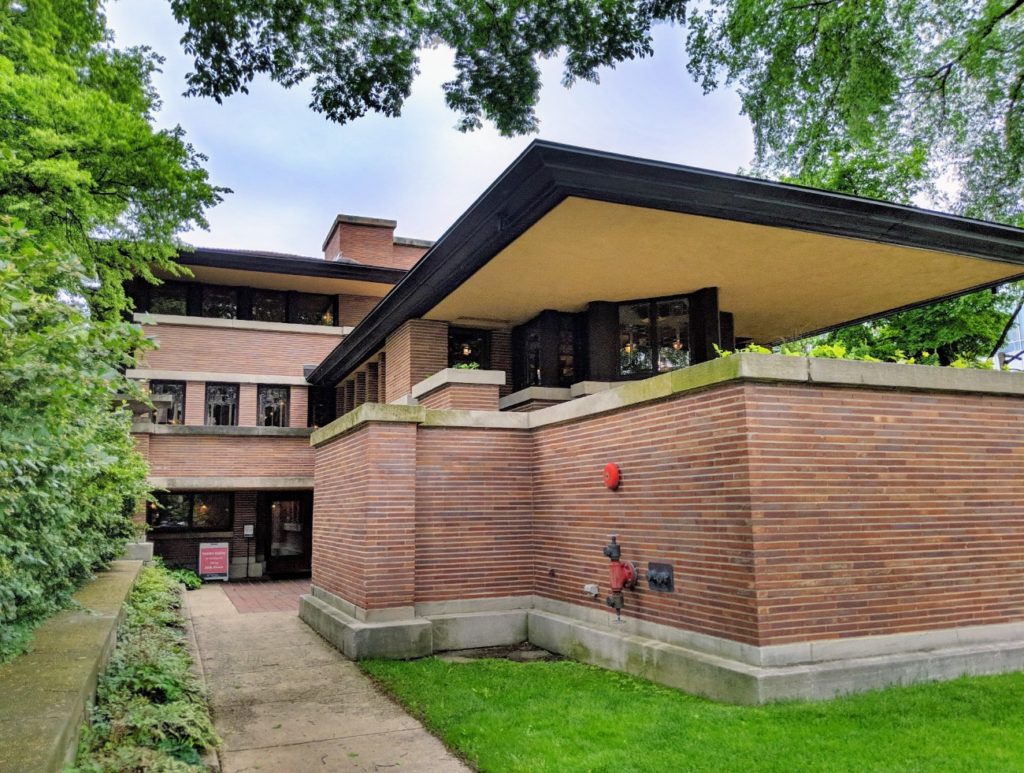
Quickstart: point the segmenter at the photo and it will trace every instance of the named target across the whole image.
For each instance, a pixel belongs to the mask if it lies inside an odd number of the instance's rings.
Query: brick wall
[[[601,554],[611,534],[618,534],[624,560],[640,561],[642,573],[650,560],[674,565],[676,592],[667,595],[649,591],[642,581],[626,598],[628,616],[753,643],[757,636],[743,394],[742,386],[730,386],[717,390],[692,394],[535,431],[534,490],[535,591],[540,595],[602,609],[608,588],[608,559]],[[619,464],[623,480],[617,492],[606,489],[601,474],[608,461]],[[589,601],[580,592],[585,583],[599,582],[603,596]]]
[[[465,410],[498,411],[499,389],[498,385],[488,384],[476,384],[448,383],[416,399],[419,404],[428,408],[454,410]]]
[[[1024,435],[1024,401],[1012,398],[767,385],[747,387],[757,589],[762,644],[1024,620]]]
[[[407,606],[413,603],[416,517],[415,425],[370,423],[317,450],[320,460],[316,471],[313,525],[313,582],[365,608]]]
[[[446,367],[448,363],[447,342],[447,324],[443,322],[416,319],[408,321],[387,338],[385,349],[387,366],[386,371],[386,402],[391,402],[410,393],[412,386]]]
[[[289,426],[296,427],[308,427],[308,387],[292,386],[289,392]]]
[[[372,597],[369,568],[401,544],[401,578],[406,581],[408,539],[415,547],[415,601],[533,593],[604,610],[603,597],[608,592],[607,560],[601,552],[611,533],[619,536],[624,560],[638,561],[642,575],[650,561],[675,567],[675,592],[651,592],[643,581],[627,595],[625,615],[756,645],[1024,620],[1024,399],[766,383],[726,384],[534,431],[372,424],[316,449],[320,540],[330,519],[351,508],[338,454],[361,463],[373,458],[384,472],[360,473],[365,499],[382,511],[380,533],[341,537],[367,568],[348,577],[324,572],[314,580],[361,606],[387,606],[388,595]],[[390,499],[397,489],[373,475],[387,475],[392,457],[404,476],[415,459],[415,484],[402,490],[391,521]],[[616,462],[624,476],[617,492],[605,488],[601,476],[605,463]],[[589,601],[580,592],[585,583],[598,582],[601,598]],[[409,522],[409,497],[415,495],[415,522]],[[321,487],[331,490],[333,502],[321,500]]]
[[[264,437],[169,435],[151,435],[149,453],[150,475],[155,477],[266,476],[288,476],[307,477],[313,475],[313,452],[306,437]]]
[[[531,535],[531,438],[524,431],[436,428],[419,430],[416,439],[416,516],[415,529],[416,563],[415,589],[417,601],[516,595],[532,592],[533,541]]]
[[[353,327],[361,321],[380,300],[376,297],[338,294],[339,325]]]
[[[159,348],[145,353],[143,367],[166,370],[303,376],[303,365],[317,365],[343,339],[339,336],[309,333],[247,330],[185,325],[157,325],[145,327],[147,335],[154,336],[159,340]]]
[[[336,221],[325,245],[324,252],[325,260],[335,260],[340,258],[370,265],[382,266],[407,270],[412,267],[425,252],[427,248],[410,245],[394,243],[395,222],[391,221],[369,222],[364,223],[356,222]]]

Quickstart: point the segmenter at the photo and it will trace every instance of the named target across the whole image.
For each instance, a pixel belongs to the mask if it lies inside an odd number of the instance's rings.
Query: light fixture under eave
[[[673,341],[672,346],[673,350],[679,351],[683,349],[683,344],[681,340],[677,338]]]
[[[469,357],[472,353],[472,347],[468,344],[462,344],[462,355]]]

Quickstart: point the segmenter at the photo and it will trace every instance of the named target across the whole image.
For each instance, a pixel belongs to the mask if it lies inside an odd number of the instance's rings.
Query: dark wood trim
[[[603,201],[946,252],[1024,266],[1024,230],[1017,228],[845,195],[535,140],[441,237],[427,253],[355,329],[308,377],[313,384],[336,384],[381,348],[387,336],[408,319],[421,317],[569,195]],[[590,362],[592,372],[601,372],[601,363]],[[935,299],[927,298],[914,305],[923,305]]]
[[[207,248],[197,248],[193,250],[180,252],[176,261],[183,265],[222,268],[235,270],[340,279],[347,279],[386,284],[396,284],[407,272],[401,269],[326,260],[318,258]]]
[[[589,303],[587,311],[587,341],[588,379],[596,381],[613,381],[620,380],[619,369],[619,303],[598,301]]]
[[[717,358],[716,346],[721,346],[720,317],[717,286],[701,289],[689,294],[689,330],[690,364],[696,364]]]

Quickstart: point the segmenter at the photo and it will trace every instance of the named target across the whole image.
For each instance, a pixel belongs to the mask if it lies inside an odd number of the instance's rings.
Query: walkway
[[[218,754],[223,773],[247,771],[302,773],[306,771],[428,771],[432,773],[467,770],[420,723],[379,692],[357,667],[303,624],[293,612],[239,612],[221,584],[209,584],[186,595],[204,677],[210,693],[216,728],[223,742]],[[273,605],[269,598],[278,594],[271,584],[247,586],[255,590],[263,589],[268,600],[261,601],[253,591],[241,606]]]

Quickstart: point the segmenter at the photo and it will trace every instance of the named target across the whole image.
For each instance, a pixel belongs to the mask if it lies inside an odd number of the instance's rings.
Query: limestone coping
[[[784,356],[742,353],[684,368],[642,380],[629,382],[608,390],[530,412],[473,411],[427,409],[421,406],[367,403],[312,433],[311,444],[318,446],[367,422],[405,422],[437,427],[473,427],[527,430],[581,419],[594,415],[732,382],[748,381],[855,387],[904,391],[919,391],[1024,397],[1024,375],[1014,372]]]
[[[123,615],[122,607],[143,563],[136,560],[117,560],[73,595],[76,604],[45,621],[35,630],[30,651],[16,658],[0,670],[0,744],[0,769],[14,771],[58,771],[73,760],[81,725],[85,717],[87,705],[93,701],[98,679],[114,647],[117,627]]]
[[[231,319],[212,318],[182,315],[171,315],[140,312],[133,315],[133,322],[144,325],[159,325],[215,328],[324,335],[342,337],[348,334],[354,329],[350,326],[333,326]]]
[[[506,377],[504,371],[496,370],[445,368],[414,385],[411,390],[410,395],[415,399],[444,386],[452,384],[481,385],[504,385]]]
[[[313,489],[315,479],[310,476],[151,476],[146,481],[153,489],[165,489],[171,491],[231,491],[276,490],[298,490]]]
[[[241,373],[141,368],[133,368],[126,371],[127,377],[140,380],[161,380],[250,384],[260,384],[290,386],[310,386],[304,376],[296,376],[268,374],[247,374]]]
[[[531,386],[508,395],[499,399],[499,410],[506,410],[515,406],[533,401],[566,401],[572,399],[570,388]]]
[[[135,434],[168,435],[213,436],[266,437],[307,437],[313,432],[313,428],[307,427],[275,427],[253,426],[195,425],[168,425],[156,424],[146,421],[132,423],[131,432]]]

